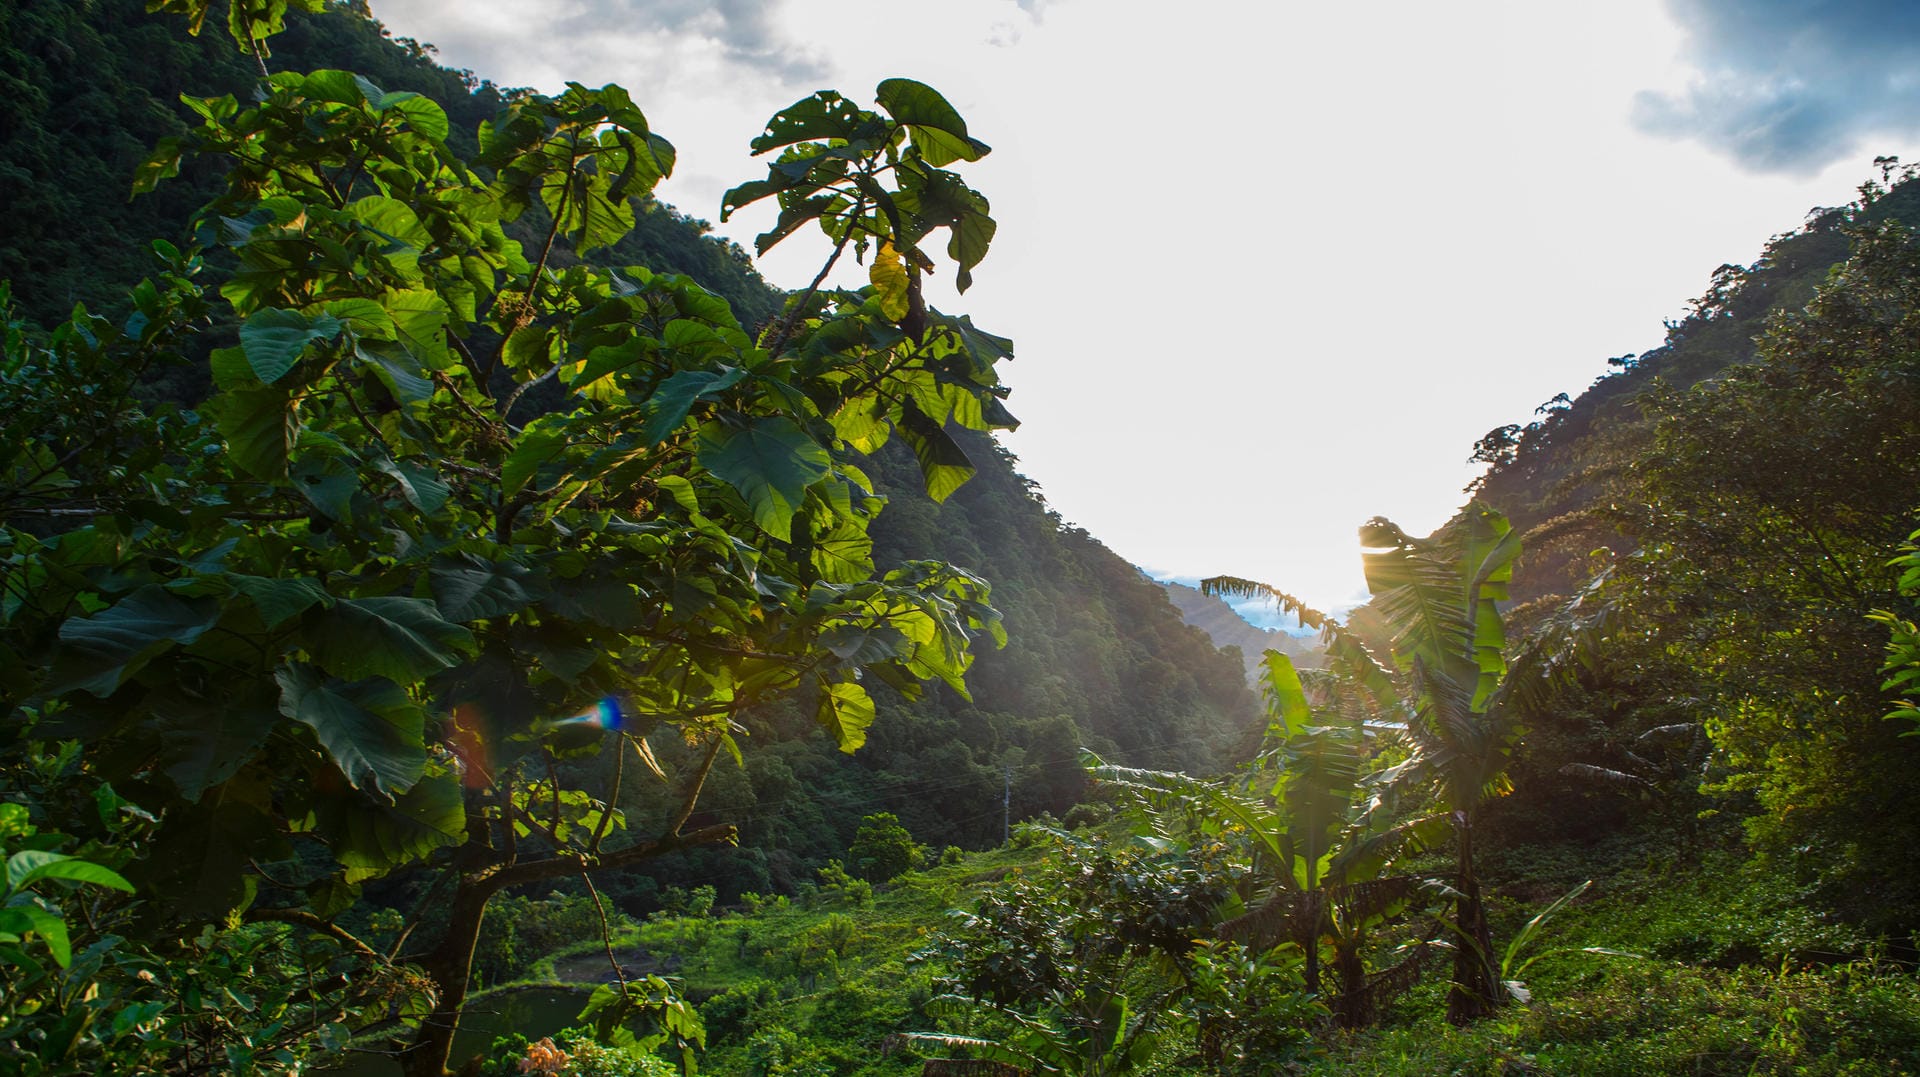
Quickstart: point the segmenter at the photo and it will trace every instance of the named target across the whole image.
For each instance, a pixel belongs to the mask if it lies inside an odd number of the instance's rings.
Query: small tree
[[[863,878],[875,882],[886,882],[918,866],[924,857],[909,832],[893,813],[882,812],[864,816],[849,851],[849,858],[858,874]]]
[[[1046,867],[1029,875],[1018,871],[980,899],[959,928],[936,943],[950,962],[949,992],[929,1001],[925,1009],[932,1016],[966,1017],[984,1000],[1011,1024],[1012,1031],[996,1043],[962,1035],[919,1033],[909,1037],[930,1047],[959,1051],[1028,1072],[1060,1072],[1094,1077],[1131,1072],[1147,1063],[1167,1034],[1186,1023],[1179,1001],[1189,992],[1195,944],[1212,922],[1214,908],[1229,895],[1229,882],[1218,864],[1190,850],[1173,850],[1152,841],[1121,847],[1035,827],[1033,833],[1057,846]]]

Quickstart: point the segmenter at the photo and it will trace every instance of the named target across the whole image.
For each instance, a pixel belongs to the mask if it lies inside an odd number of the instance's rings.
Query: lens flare
[[[616,731],[622,728],[624,721],[623,713],[615,697],[605,697],[581,713],[554,723],[556,728],[576,726],[588,726],[609,731]]]
[[[492,777],[491,761],[483,733],[483,716],[476,705],[463,702],[452,710],[452,729],[449,746],[460,762],[463,782],[468,788],[482,788],[490,784]]]

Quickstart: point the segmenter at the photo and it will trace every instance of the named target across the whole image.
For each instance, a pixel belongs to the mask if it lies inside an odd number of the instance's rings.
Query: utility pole
[[[1003,846],[1010,841],[1010,810],[1011,768],[1010,763],[1005,764],[1003,792]]]

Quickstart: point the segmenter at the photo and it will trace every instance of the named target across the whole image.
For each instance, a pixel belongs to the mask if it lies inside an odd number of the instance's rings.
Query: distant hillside
[[[1263,629],[1249,623],[1223,600],[1182,584],[1168,581],[1157,581],[1187,623],[1204,631],[1218,648],[1236,647],[1240,649],[1250,683],[1256,682],[1262,656],[1267,649],[1276,650],[1291,657],[1298,666],[1313,666],[1319,664],[1319,648],[1314,637],[1296,637],[1276,629]]]

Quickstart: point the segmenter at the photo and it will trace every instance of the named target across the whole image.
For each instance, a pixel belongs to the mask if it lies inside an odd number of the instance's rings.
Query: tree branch
[[[628,994],[628,981],[616,958],[612,944],[609,925],[599,891],[593,882],[589,872],[583,871],[579,876],[586,886],[593,901],[600,927],[604,949],[612,971],[619,986],[623,997]]]
[[[826,262],[783,320],[768,350],[769,358],[777,358],[807,305],[816,293],[853,237],[858,219],[866,206],[864,194],[853,206],[847,225]]]
[[[490,892],[511,887],[588,871],[599,871],[623,868],[682,849],[700,845],[734,841],[738,834],[733,824],[716,824],[690,832],[642,842],[606,855],[595,864],[588,864],[578,853],[521,863],[509,868],[502,868],[487,878],[484,884]]]
[[[327,935],[342,943],[359,955],[383,964],[387,960],[371,947],[343,928],[310,912],[297,909],[264,909],[254,908],[244,913],[242,918],[247,922],[281,922],[305,927],[318,933]]]

